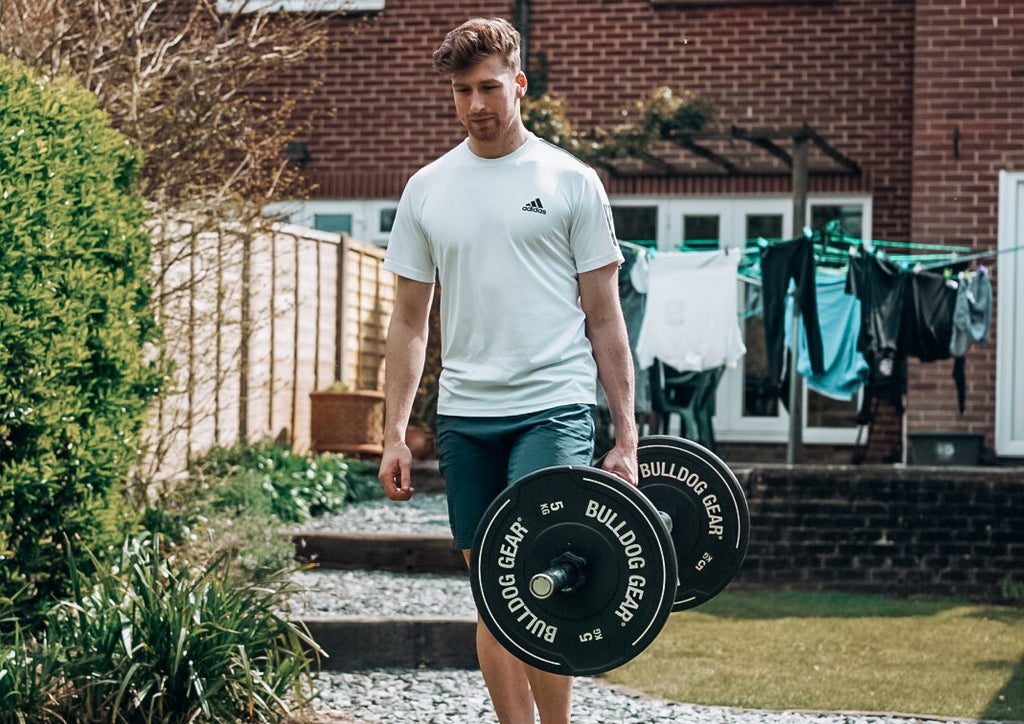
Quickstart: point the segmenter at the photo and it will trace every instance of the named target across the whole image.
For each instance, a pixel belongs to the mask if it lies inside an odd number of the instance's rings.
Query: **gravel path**
[[[449,670],[379,670],[351,673],[324,672],[317,676],[315,709],[322,717],[317,722],[340,724],[496,724],[479,671]],[[295,579],[306,591],[291,601],[291,614],[307,616],[356,615],[400,602],[408,609],[420,611],[422,615],[474,615],[474,603],[465,577],[322,570],[295,573]],[[889,714],[794,712],[770,712],[690,705],[666,701],[611,686],[596,678],[578,677],[574,686],[574,724],[658,724],[662,723],[741,724],[907,724],[939,721],[968,723],[976,720],[935,719]],[[304,531],[449,533],[444,497],[439,495],[420,495],[404,505],[382,501],[352,505],[339,515],[323,517],[303,526]]]

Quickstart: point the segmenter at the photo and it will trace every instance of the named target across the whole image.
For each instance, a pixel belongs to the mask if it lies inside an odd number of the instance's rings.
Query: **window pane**
[[[617,239],[656,248],[657,232],[658,210],[656,206],[647,207],[625,206],[613,206],[612,211]]]
[[[336,233],[352,233],[352,214],[316,214],[314,217],[314,229]]]
[[[844,233],[857,238],[862,238],[863,228],[863,206],[858,205],[812,205],[811,210],[811,227],[813,231],[823,231],[829,222],[837,219]]]
[[[759,309],[761,303],[759,288],[744,284],[748,312],[758,312],[754,315],[747,317],[744,322],[744,331],[747,350],[743,364],[743,415],[755,417],[776,417],[779,413],[779,400],[768,379],[765,334],[763,316]],[[778,239],[782,237],[783,216],[779,214],[764,215],[746,215],[746,238],[749,244],[756,244],[757,238]]]
[[[720,220],[718,215],[684,215],[683,220],[683,240],[682,248],[686,250],[711,250],[720,248]]]
[[[783,216],[778,214],[773,214],[769,215],[747,215],[746,220],[746,239],[748,243],[759,238],[763,238],[767,240],[778,239],[782,239]]]
[[[856,415],[858,406],[856,398],[849,401],[841,401],[826,397],[808,389],[806,419],[806,427],[822,427],[845,428],[854,426],[854,419]]]
[[[776,417],[779,413],[779,401],[774,388],[768,377],[764,322],[762,316],[750,316],[745,319],[743,327],[747,350],[744,357],[743,376],[743,417]]]
[[[392,230],[396,213],[396,209],[384,209],[380,211],[379,218],[379,232],[390,233]]]
[[[275,13],[279,11],[305,13],[339,11],[379,11],[384,9],[386,0],[217,0],[217,13]]]

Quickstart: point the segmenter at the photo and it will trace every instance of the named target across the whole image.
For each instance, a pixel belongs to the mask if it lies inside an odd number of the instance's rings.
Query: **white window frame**
[[[256,13],[294,12],[299,13],[334,12],[372,12],[384,10],[386,0],[217,0],[217,12],[222,14],[239,13],[245,14]]]
[[[283,222],[315,229],[315,217],[319,215],[338,214],[348,214],[352,216],[352,230],[351,235],[354,239],[384,247],[387,243],[390,233],[380,229],[380,216],[382,211],[395,209],[398,203],[397,199],[378,198],[365,200],[320,200],[279,202],[267,205],[263,211],[265,216],[277,218]]]
[[[996,362],[995,429],[995,451],[998,456],[1024,457],[1024,424],[1019,417],[1024,409],[1024,375],[1021,371],[1020,361],[1024,356],[1024,313],[1020,310],[1024,295],[1024,252],[1017,251],[1000,256],[999,267]],[[999,172],[998,248],[1001,252],[1019,246],[1024,238],[1024,172],[1004,171]]]

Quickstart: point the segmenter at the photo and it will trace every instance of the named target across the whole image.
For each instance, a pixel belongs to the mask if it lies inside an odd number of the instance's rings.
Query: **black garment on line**
[[[769,245],[761,249],[762,300],[767,352],[767,375],[770,383],[779,391],[783,371],[785,314],[786,310],[785,298],[791,278],[795,281],[796,293],[807,338],[808,351],[812,369],[815,374],[824,375],[823,345],[817,310],[815,275],[815,266],[812,240],[802,237],[797,239]]]
[[[952,356],[950,349],[953,331],[953,318],[957,296],[956,285],[950,285],[942,275],[928,272],[906,273],[906,287],[901,334],[902,351],[906,356],[915,357],[924,362],[948,359]]]
[[[873,398],[887,397],[894,399],[906,391],[905,359],[912,357],[928,362],[949,358],[957,293],[942,275],[928,272],[905,272],[890,262],[871,256],[851,257],[846,290],[861,300],[861,328],[857,347],[864,355],[871,369],[863,406],[857,422],[869,422],[868,403]],[[955,365],[953,374],[959,401],[964,397],[965,383],[962,366]]]
[[[895,368],[900,342],[900,331],[903,319],[904,298],[906,287],[902,272],[896,265],[872,255],[864,256],[851,256],[846,285],[846,292],[858,298],[861,304],[861,320],[857,349],[863,354],[871,369],[884,379],[890,377]]]

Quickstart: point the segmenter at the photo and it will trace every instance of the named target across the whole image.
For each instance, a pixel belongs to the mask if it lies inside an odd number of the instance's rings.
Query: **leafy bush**
[[[574,129],[568,117],[568,104],[559,95],[545,92],[539,95],[527,95],[521,101],[521,116],[527,128],[537,135],[565,149],[587,162],[599,162],[651,152],[651,146],[662,140],[673,139],[700,131],[714,118],[714,108],[711,102],[691,91],[674,92],[670,87],[654,88],[647,98],[637,101],[620,111],[621,120],[611,128],[598,127],[586,135]]]
[[[190,465],[188,480],[180,482],[162,498],[158,506],[147,510],[143,522],[145,529],[166,536],[172,543],[181,545],[179,554],[194,561],[210,560],[224,554],[231,556],[234,574],[245,580],[260,580],[267,575],[287,566],[294,556],[294,547],[281,532],[282,524],[298,523],[312,516],[335,512],[348,503],[384,496],[377,478],[378,462],[349,459],[332,453],[310,458],[292,454],[288,448],[271,442],[264,442],[255,446],[239,445],[227,448],[212,448]]]
[[[90,578],[79,573],[72,562],[73,599],[54,608],[48,619],[50,638],[61,642],[63,687],[59,699],[58,713],[78,722],[111,722],[276,721],[289,712],[292,703],[304,701],[302,682],[308,683],[315,644],[306,632],[277,613],[292,586],[282,574],[258,584],[236,586],[228,582],[226,558],[213,561],[205,570],[183,568],[162,554],[159,536],[142,535],[128,539],[115,566],[93,561],[97,572]]]
[[[285,447],[270,442],[254,446],[246,445],[210,449],[190,467],[190,473],[198,486],[205,489],[209,509],[213,511],[271,515],[286,523],[300,522],[314,516],[335,512],[343,508],[346,503],[384,495],[376,478],[378,462],[349,459],[336,455],[309,457],[293,454]]]
[[[94,97],[68,81],[42,80],[0,56],[0,560],[0,597],[13,598],[18,591],[18,608],[35,611],[69,591],[62,540],[103,552],[118,545],[131,521],[120,496],[137,452],[148,401],[159,391],[161,374],[143,361],[143,346],[158,336],[148,304],[149,241],[141,229],[145,216],[143,205],[132,193],[140,157],[97,108]]]

